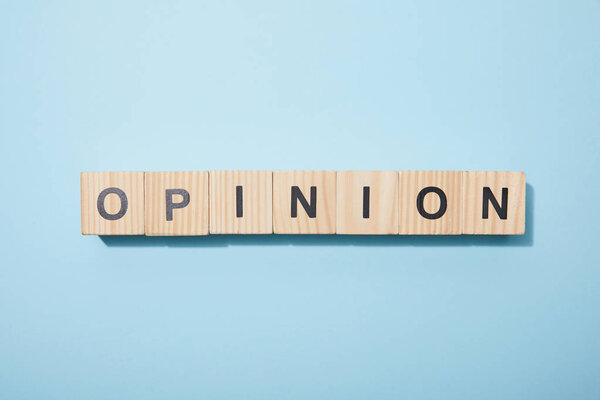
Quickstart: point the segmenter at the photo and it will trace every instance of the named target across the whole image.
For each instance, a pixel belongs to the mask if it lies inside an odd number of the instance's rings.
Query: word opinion
[[[513,235],[525,233],[526,180],[523,172],[499,171],[321,171],[305,170],[283,171],[219,170],[214,171],[156,172],[85,172],[81,174],[82,233],[95,235],[189,236],[215,234],[320,234],[437,235],[485,234]]]

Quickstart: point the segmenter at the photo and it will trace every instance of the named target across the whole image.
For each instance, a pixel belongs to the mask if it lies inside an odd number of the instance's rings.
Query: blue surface
[[[210,3],[82,2],[63,3],[7,1],[0,3],[0,165],[2,169],[0,299],[0,398],[5,399],[318,399],[600,399],[600,260],[598,255],[600,122],[600,5],[599,1],[389,2],[214,2]],[[80,236],[80,170],[195,170],[222,169],[417,169],[524,170],[528,180],[528,234],[522,238],[421,237],[313,237],[105,238]]]

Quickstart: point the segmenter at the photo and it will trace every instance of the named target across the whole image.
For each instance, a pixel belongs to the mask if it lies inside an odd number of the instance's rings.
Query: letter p
[[[188,205],[190,200],[190,196],[188,191],[184,189],[166,189],[165,193],[166,197],[165,199],[166,209],[166,221],[173,221],[173,210],[183,208]],[[173,201],[173,195],[178,195],[182,196],[182,201],[175,203]]]

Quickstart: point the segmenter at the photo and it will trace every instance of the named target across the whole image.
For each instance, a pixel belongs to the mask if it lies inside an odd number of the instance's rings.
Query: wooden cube
[[[273,219],[274,233],[279,234],[334,234],[336,229],[335,225],[336,193],[336,171],[274,171],[273,176]]]
[[[525,172],[508,172],[480,171],[478,172],[465,172],[463,176],[463,197],[464,201],[463,234],[524,234],[525,230],[526,182]]]
[[[337,187],[336,232],[340,234],[398,234],[398,172],[394,171],[337,171]]]
[[[82,172],[81,177],[81,212],[82,234],[87,235],[144,235],[144,172]]]
[[[208,171],[196,171],[192,172],[145,172],[145,233],[150,236],[208,235],[209,227],[208,204],[209,203],[208,176]]]
[[[237,171],[211,171],[209,176],[210,188],[210,234],[269,234],[273,233],[272,224],[272,171],[255,171],[239,170]]]
[[[462,171],[399,171],[399,234],[420,235],[458,235],[462,233]]]

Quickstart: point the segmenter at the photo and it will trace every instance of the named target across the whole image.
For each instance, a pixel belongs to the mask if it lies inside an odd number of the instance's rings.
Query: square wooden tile
[[[464,203],[463,214],[463,234],[524,234],[525,230],[526,186],[526,178],[524,172],[477,171],[475,172],[465,172],[463,176],[463,198]]]
[[[246,170],[228,171],[211,171],[209,176],[210,196],[210,234],[269,234],[273,233],[272,224],[272,171],[250,171]]]
[[[82,234],[87,235],[144,235],[144,172],[81,172],[81,212]]]
[[[462,171],[399,171],[399,234],[422,235],[458,235],[462,233]]]
[[[209,204],[208,171],[191,171],[189,172],[145,172],[145,233],[149,236],[208,235],[209,226],[208,204]]]
[[[273,176],[273,219],[274,233],[279,234],[334,234],[336,229],[335,223],[336,211],[336,171],[274,171]]]
[[[337,171],[337,188],[336,233],[341,234],[398,234],[398,171]]]

